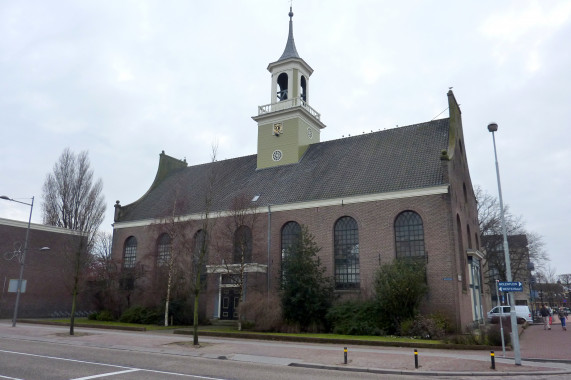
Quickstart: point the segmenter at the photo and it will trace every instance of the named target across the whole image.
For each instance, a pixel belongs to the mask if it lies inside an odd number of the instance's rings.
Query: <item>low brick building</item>
[[[25,318],[32,318],[62,316],[70,312],[72,300],[70,282],[70,270],[71,266],[68,253],[70,245],[76,245],[80,235],[68,229],[31,223],[30,227],[28,248],[25,259],[23,279],[25,283],[25,291],[21,292],[18,313],[18,317]],[[0,318],[12,318],[15,306],[17,285],[20,271],[20,264],[18,259],[23,252],[28,223],[0,218],[0,251],[3,255],[0,259],[0,280],[2,284],[2,291],[0,301]],[[80,297],[77,311],[87,311],[92,309],[90,297]],[[49,250],[40,249],[48,246]]]
[[[460,328],[482,319],[489,308],[489,294],[484,292],[476,203],[468,168],[460,109],[452,91],[447,92],[450,117],[321,143],[321,134],[325,127],[318,112],[309,105],[309,78],[313,70],[299,55],[294,44],[291,10],[289,36],[282,56],[268,66],[271,76],[271,103],[258,107],[258,114],[252,118],[258,123],[258,152],[254,155],[192,166],[161,153],[155,181],[140,199],[126,206],[116,203],[113,243],[113,257],[131,268],[138,263],[146,268],[146,276],[138,280],[139,292],[135,302],[145,302],[154,288],[153,280],[165,248],[165,229],[150,228],[172,213],[188,224],[188,235],[199,237],[204,224],[206,210],[212,223],[208,232],[211,244],[207,269],[208,277],[202,307],[207,318],[235,319],[236,294],[228,259],[233,261],[234,269],[243,268],[247,273],[246,300],[250,289],[271,293],[278,289],[282,256],[299,234],[300,226],[305,224],[321,249],[319,254],[328,274],[334,278],[336,291],[344,297],[366,297],[371,294],[374,275],[380,264],[401,257],[415,257],[426,262],[429,292],[422,306],[423,312],[444,312]],[[253,224],[235,227],[235,236],[247,236],[248,265],[244,266],[231,253],[234,248],[225,230],[233,216],[236,199],[246,199],[248,211],[258,216]]]

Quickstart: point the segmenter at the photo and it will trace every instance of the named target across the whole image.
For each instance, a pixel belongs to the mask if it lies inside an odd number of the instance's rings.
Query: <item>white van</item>
[[[487,314],[488,322],[493,323],[498,323],[500,317],[508,319],[510,316],[510,306],[497,306],[490,310]],[[515,307],[517,322],[521,324],[527,321],[529,323],[533,323],[532,313],[527,305],[516,305]]]

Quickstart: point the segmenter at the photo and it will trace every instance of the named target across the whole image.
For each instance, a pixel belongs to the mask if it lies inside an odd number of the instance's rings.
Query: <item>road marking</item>
[[[0,352],[12,354],[15,354],[27,356],[43,358],[58,360],[73,362],[85,364],[91,364],[103,366],[107,366],[126,369],[131,369],[131,367],[122,366],[110,364],[97,363],[93,362],[79,360],[73,359],[63,358],[50,356],[33,354],[20,352],[10,351],[4,350],[0,350]]]
[[[1,380],[2,379],[17,380],[24,380],[22,379],[10,377],[8,377],[0,375]]]
[[[73,362],[77,363],[111,367],[125,369],[124,371],[120,371],[113,373],[109,373],[74,379],[72,380],[80,380],[97,378],[101,377],[110,376],[117,374],[139,371],[150,372],[154,373],[172,375],[186,377],[209,380],[226,380],[221,378],[212,377],[172,372],[130,367],[94,362],[86,361],[42,355],[19,352],[4,350],[0,350],[0,352],[5,353],[36,357],[50,359]],[[11,380],[23,380],[21,379],[0,376],[0,378],[5,378]]]
[[[90,376],[80,378],[70,379],[73,380],[85,380],[98,378],[103,377],[112,376],[127,373],[133,372],[140,371],[140,369],[132,369],[130,370],[120,371]]]

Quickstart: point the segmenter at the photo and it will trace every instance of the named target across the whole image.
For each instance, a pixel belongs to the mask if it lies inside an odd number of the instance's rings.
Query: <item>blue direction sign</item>
[[[522,282],[503,282],[499,281],[498,283],[498,287],[500,291],[505,292],[519,292],[523,291],[523,286]]]

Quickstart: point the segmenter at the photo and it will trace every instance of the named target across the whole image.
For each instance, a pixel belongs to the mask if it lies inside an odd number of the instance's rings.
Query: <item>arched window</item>
[[[295,246],[301,237],[301,227],[298,223],[294,221],[290,221],[285,224],[282,228],[281,233],[281,248],[282,262],[288,251],[291,247]]]
[[[246,226],[241,226],[235,231],[234,238],[234,242],[233,263],[237,264],[246,263],[252,263],[252,233],[250,228]]]
[[[397,258],[420,257],[424,257],[425,253],[424,234],[422,218],[416,212],[410,211],[404,211],[398,215],[395,221],[395,238],[396,256]]]
[[[129,236],[126,241],[124,246],[123,263],[123,268],[129,269],[130,268],[134,268],[136,260],[137,242],[136,238],[133,236]]]
[[[467,235],[468,245],[468,249],[471,249],[472,247],[472,242],[470,226],[468,224],[467,227]]]
[[[301,76],[301,97],[304,102],[308,101],[307,100],[307,82],[305,76]]]
[[[287,100],[288,98],[288,76],[286,73],[282,73],[278,76],[277,81],[277,83],[279,88],[277,94],[277,100],[280,101]]]
[[[162,266],[167,265],[170,259],[172,246],[170,236],[166,233],[162,233],[164,234],[160,235],[157,241],[157,265]]]
[[[206,266],[208,258],[208,245],[209,243],[207,234],[204,230],[200,230],[195,233],[194,238],[194,246],[192,260],[193,280],[196,274],[200,269],[200,276],[201,288],[206,288]]]
[[[467,257],[463,241],[463,234],[462,230],[461,221],[459,215],[457,214],[456,222],[457,222],[458,245],[460,261],[461,268],[460,266],[459,272],[461,276],[462,284],[464,290],[467,290],[467,280],[466,276],[467,264]]]
[[[357,222],[351,217],[346,216],[337,220],[334,227],[334,267],[335,289],[358,289],[360,285],[359,250],[359,239]]]

